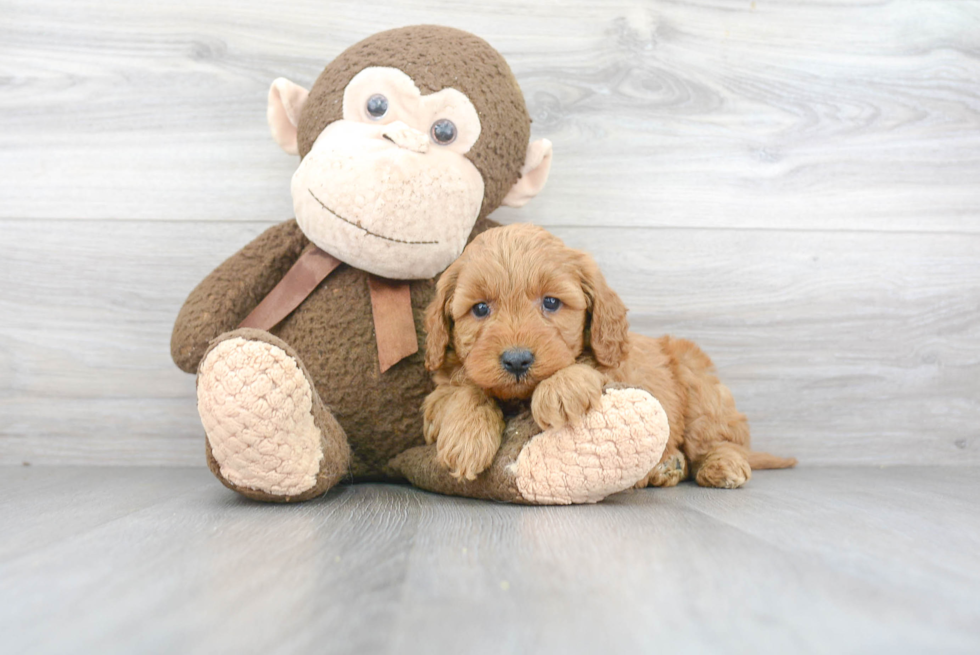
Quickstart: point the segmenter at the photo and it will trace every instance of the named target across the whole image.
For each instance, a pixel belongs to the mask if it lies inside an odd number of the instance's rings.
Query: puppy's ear
[[[426,309],[425,318],[426,342],[425,367],[430,371],[436,371],[443,365],[446,352],[449,346],[452,323],[450,307],[460,267],[459,259],[444,271],[437,282],[435,298]]]
[[[583,289],[589,301],[590,317],[587,329],[588,343],[597,361],[604,366],[613,367],[620,363],[628,351],[628,339],[629,325],[627,319],[627,309],[621,299],[608,285],[598,266],[590,256],[581,252],[579,265]]]

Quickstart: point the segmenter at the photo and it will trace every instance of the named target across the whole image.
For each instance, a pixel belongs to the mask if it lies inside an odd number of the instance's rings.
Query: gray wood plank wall
[[[169,330],[183,298],[208,271],[267,226],[292,216],[288,181],[296,161],[278,151],[265,125],[265,98],[270,80],[282,75],[308,86],[331,57],[369,33],[401,25],[436,21],[484,36],[506,56],[525,91],[536,135],[553,140],[556,160],[547,190],[524,209],[497,212],[498,221],[535,221],[594,254],[629,305],[635,330],[692,337],[709,351],[751,422],[757,447],[800,457],[804,465],[980,464],[980,1],[757,2],[731,0],[594,2],[417,0],[373,6],[370,2],[26,0],[0,2],[0,310],[0,463],[203,464],[202,434],[194,406],[194,381],[169,363]]]

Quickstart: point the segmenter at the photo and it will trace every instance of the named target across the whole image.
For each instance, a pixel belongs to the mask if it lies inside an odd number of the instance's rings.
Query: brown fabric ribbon
[[[389,280],[370,275],[368,280],[381,374],[406,357],[418,351],[418,343],[412,309],[409,282]],[[342,262],[319,248],[311,244],[302,254],[281,280],[238,326],[270,330],[301,304]]]

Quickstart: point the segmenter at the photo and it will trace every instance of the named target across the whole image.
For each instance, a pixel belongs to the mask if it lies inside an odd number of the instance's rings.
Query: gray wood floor
[[[289,507],[255,504],[226,491],[203,469],[0,467],[0,631],[3,652],[196,653],[234,652],[425,653],[767,652],[772,653],[980,652],[980,469],[964,467],[818,468],[758,473],[743,491],[706,490],[687,484],[671,490],[628,491],[594,507],[526,508],[438,496],[399,486],[367,485],[339,488],[318,501]]]

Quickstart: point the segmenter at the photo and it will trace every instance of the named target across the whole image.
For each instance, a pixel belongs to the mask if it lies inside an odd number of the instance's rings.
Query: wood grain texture
[[[631,310],[633,329],[653,336],[668,333],[696,340],[713,358],[751,424],[756,448],[799,457],[804,464],[980,464],[980,397],[980,235],[614,228],[560,228],[555,231],[570,245],[591,251]],[[191,464],[203,463],[201,428],[196,413],[193,377],[179,372],[169,359],[169,333],[182,300],[203,276],[267,225],[238,223],[64,221],[52,232],[50,222],[2,221],[0,227],[10,238],[0,269],[0,343],[0,462]]]
[[[737,0],[566,2],[411,0],[393,5],[367,2],[243,1],[0,0],[0,365],[0,462],[202,464],[202,443],[191,378],[176,371],[168,357],[169,328],[184,297],[206,273],[265,227],[292,215],[288,181],[296,162],[277,150],[265,125],[265,98],[269,82],[281,74],[307,85],[339,51],[374,31],[406,24],[437,22],[475,31],[503,51],[522,85],[534,120],[533,133],[555,142],[555,165],[545,193],[524,209],[496,212],[502,222],[532,221],[593,252],[630,306],[636,330],[654,335],[668,332],[698,340],[713,357],[751,421],[757,447],[799,456],[805,464],[979,464],[980,447],[980,2],[911,0],[755,2]]]
[[[517,507],[434,495],[399,486],[365,485],[339,488],[322,499],[297,506],[270,506],[250,502],[221,487],[205,469],[0,468],[0,519],[14,547],[0,550],[0,624],[6,653],[98,652],[103,653],[319,652],[330,653],[548,653],[643,652],[706,653],[976,652],[980,645],[980,526],[973,501],[980,492],[976,468],[816,469],[758,473],[742,491],[706,490],[687,484],[670,490],[627,491],[597,505],[563,508]]]
[[[275,3],[204,1],[21,0],[4,2],[0,45],[0,218],[78,219],[277,220],[292,214],[287,184],[295,161],[276,150],[265,123],[265,98],[270,81],[281,74],[309,85],[326,62],[350,44],[383,28],[434,21],[480,33],[505,54],[524,88],[537,135],[553,139],[556,153],[552,182],[529,215],[541,224],[980,231],[980,156],[980,1],[774,2],[739,0],[572,2],[560,4],[520,0],[486,3],[420,0],[384,4],[290,0]],[[509,222],[527,213],[504,212]]]

